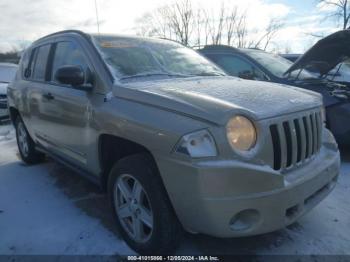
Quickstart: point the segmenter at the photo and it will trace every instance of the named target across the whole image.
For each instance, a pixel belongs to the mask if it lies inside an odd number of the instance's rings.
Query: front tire
[[[139,154],[127,157],[117,162],[110,172],[108,187],[109,195],[115,212],[117,225],[120,232],[127,243],[136,251],[140,254],[150,255],[161,254],[168,254],[175,249],[180,240],[182,233],[182,229],[175,215],[153,160],[148,154]]]
[[[24,124],[24,123],[20,117],[17,117],[15,124],[16,129],[16,133],[17,143],[19,151],[21,158],[25,163],[30,164],[35,164],[41,162],[44,158],[44,154],[36,151],[34,142],[30,136]]]

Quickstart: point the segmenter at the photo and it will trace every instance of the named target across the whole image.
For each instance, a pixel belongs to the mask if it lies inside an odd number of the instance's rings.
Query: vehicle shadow
[[[99,187],[87,179],[83,177],[61,164],[49,159],[48,161],[53,162],[53,164],[50,171],[50,175],[56,179],[55,185],[80,209],[89,216],[96,218],[108,229],[114,233],[118,238],[121,238],[116,226],[115,225],[113,213],[107,197],[106,193],[101,191]]]
[[[120,239],[121,237],[115,224],[113,212],[105,193],[101,191],[99,187],[59,163],[54,162],[50,171],[50,175],[55,178],[57,187],[62,190],[65,195],[80,209],[88,215],[97,219],[108,229],[111,231]],[[178,249],[177,254],[189,255],[204,254],[225,254],[252,255],[275,248],[294,240],[289,235],[286,229],[258,236],[250,237],[224,239],[207,236],[206,235],[185,233],[183,240]],[[297,231],[301,230],[301,226],[296,223],[289,227],[290,230]]]
[[[197,250],[198,254],[209,254],[232,255],[260,255],[280,247],[294,241],[286,229],[283,229],[278,231],[261,235],[248,237],[230,238],[217,238],[200,234],[196,235],[190,234],[186,234],[185,239],[186,244],[180,247],[179,252],[185,254],[188,252],[186,246],[190,247],[191,246],[190,250]],[[299,231],[302,227],[297,223],[296,223],[288,227],[289,230],[295,230]]]

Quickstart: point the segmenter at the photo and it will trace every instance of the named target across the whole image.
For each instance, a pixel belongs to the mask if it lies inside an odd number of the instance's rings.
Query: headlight
[[[241,151],[247,151],[251,149],[255,145],[257,137],[256,130],[253,124],[248,118],[241,116],[236,116],[232,118],[231,118],[228,123],[226,128],[228,141],[233,149]]]
[[[210,157],[217,156],[217,151],[215,143],[213,138],[209,132],[205,130],[202,130],[183,136],[177,145],[175,149],[176,152],[188,155],[189,156],[194,158],[205,157]]]

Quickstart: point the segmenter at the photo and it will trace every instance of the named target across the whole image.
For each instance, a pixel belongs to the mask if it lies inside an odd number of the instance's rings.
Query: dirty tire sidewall
[[[157,169],[152,158],[146,154],[137,154],[121,159],[115,164],[110,173],[108,181],[108,192],[112,207],[114,211],[114,217],[119,231],[122,235],[124,239],[129,245],[133,249],[140,254],[145,255],[156,255],[171,254],[180,242],[182,235],[182,228],[174,212],[163,185]],[[152,207],[153,219],[153,229],[152,234],[149,240],[143,243],[138,243],[133,240],[123,228],[116,213],[114,202],[114,187],[119,177],[124,174],[128,174],[136,178],[141,184],[148,196]]]

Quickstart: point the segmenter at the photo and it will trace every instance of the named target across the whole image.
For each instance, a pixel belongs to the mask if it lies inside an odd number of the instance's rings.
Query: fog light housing
[[[236,231],[247,231],[251,229],[257,225],[260,221],[260,212],[254,209],[247,209],[242,211],[241,211],[235,215],[234,215],[230,221],[230,226],[231,230]]]

